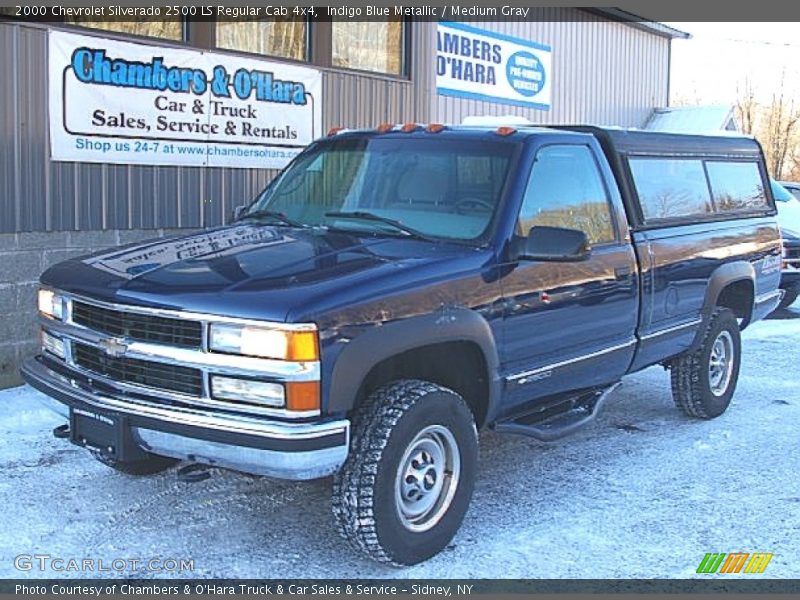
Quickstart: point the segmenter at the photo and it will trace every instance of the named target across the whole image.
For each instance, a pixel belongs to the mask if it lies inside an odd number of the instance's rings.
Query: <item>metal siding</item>
[[[17,150],[19,130],[16,126],[17,118],[17,89],[19,85],[17,70],[17,39],[14,28],[0,26],[0,56],[8,57],[6,62],[10,63],[6,68],[10,70],[5,79],[8,84],[0,86],[0,232],[13,232],[16,228],[17,187],[18,181],[16,163],[18,156]]]
[[[0,232],[61,230],[187,228],[220,225],[235,207],[252,199],[277,171],[187,167],[111,165],[53,162],[49,160],[47,89],[47,33],[46,28],[0,21],[0,59],[11,76],[7,85],[0,87]],[[556,83],[552,110],[546,113],[504,105],[439,97],[435,92],[436,23],[414,23],[411,29],[410,80],[334,69],[322,69],[324,99],[321,136],[332,126],[367,127],[383,122],[427,121],[458,122],[466,114],[523,114],[539,122],[586,122],[640,125],[654,106],[666,103],[669,40],[571,9],[540,9],[548,19],[574,19],[570,22],[494,23],[476,25],[553,45]]]
[[[22,230],[35,229],[40,223],[44,223],[47,212],[48,168],[49,161],[47,109],[47,82],[46,69],[36,69],[32,65],[47,64],[40,61],[45,49],[38,31],[19,27],[14,41],[16,60],[15,73],[19,82],[15,87],[16,96],[15,100],[17,119],[15,124],[19,141],[14,149],[17,155],[17,191],[18,195],[16,199],[17,227]]]
[[[553,51],[553,91],[551,109],[546,111],[491,102],[439,96],[437,101],[439,120],[458,123],[467,115],[519,115],[541,124],[564,123],[585,123],[641,127],[654,107],[666,105],[668,101],[669,57],[670,40],[621,23],[609,21],[583,11],[567,8],[533,8],[536,20],[521,22],[472,22],[475,27],[550,45]]]
[[[435,57],[435,26],[431,23],[416,23],[411,31],[412,41],[412,51],[409,57],[412,76],[410,80],[361,73],[329,70],[323,72],[323,95],[326,100],[323,115],[323,130],[336,126],[357,127],[371,127],[383,122],[405,122],[409,121],[426,122],[431,119],[434,98],[432,92],[435,80],[432,57]]]

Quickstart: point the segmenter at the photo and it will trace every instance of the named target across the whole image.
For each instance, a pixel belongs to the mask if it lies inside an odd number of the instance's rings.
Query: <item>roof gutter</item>
[[[620,22],[649,33],[672,39],[690,39],[692,36],[688,33],[671,27],[656,21],[650,21],[643,17],[618,8],[584,8],[583,10],[609,20]]]

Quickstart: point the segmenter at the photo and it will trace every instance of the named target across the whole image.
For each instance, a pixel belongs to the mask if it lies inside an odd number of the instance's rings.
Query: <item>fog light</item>
[[[42,350],[50,353],[64,360],[65,357],[65,344],[63,340],[54,336],[43,330],[41,332],[41,342]]]
[[[211,379],[211,395],[217,399],[239,401],[273,407],[282,408],[285,404],[285,397],[283,385],[276,383],[226,377],[214,375]]]
[[[320,381],[305,381],[303,382],[288,382],[286,385],[287,409],[291,411],[319,411],[320,407]]]

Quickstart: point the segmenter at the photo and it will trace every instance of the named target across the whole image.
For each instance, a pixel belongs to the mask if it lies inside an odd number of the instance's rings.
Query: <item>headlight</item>
[[[317,331],[294,331],[255,326],[219,323],[210,325],[209,338],[209,347],[211,351],[226,353],[294,361],[314,361],[319,359]]]
[[[285,395],[283,385],[277,383],[265,382],[212,375],[211,380],[211,393],[214,398],[225,400],[241,401],[273,407],[285,407]]]
[[[64,312],[64,298],[60,295],[48,289],[40,289],[38,292],[38,310],[42,313],[58,320],[63,320]]]

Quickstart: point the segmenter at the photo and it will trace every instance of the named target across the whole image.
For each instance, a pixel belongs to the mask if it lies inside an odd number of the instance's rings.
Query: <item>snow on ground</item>
[[[42,553],[64,558],[125,559],[173,558],[194,559],[195,571],[182,576],[246,578],[385,578],[692,578],[705,552],[774,552],[764,577],[800,578],[800,460],[797,443],[800,436],[800,310],[797,306],[775,319],[758,323],[744,333],[742,376],[731,408],[724,416],[709,422],[685,418],[672,404],[667,373],[657,367],[627,378],[593,426],[549,446],[524,437],[482,434],[479,476],[472,505],[460,532],[447,550],[427,563],[406,569],[386,568],[355,555],[335,533],[329,507],[330,479],[305,484],[255,478],[217,470],[211,479],[198,483],[178,482],[173,471],[148,478],[130,478],[107,469],[81,450],[49,434],[61,421],[37,405],[36,392],[25,386],[0,392],[0,561],[0,577],[64,576],[53,571],[21,573],[14,568],[15,555]]]

